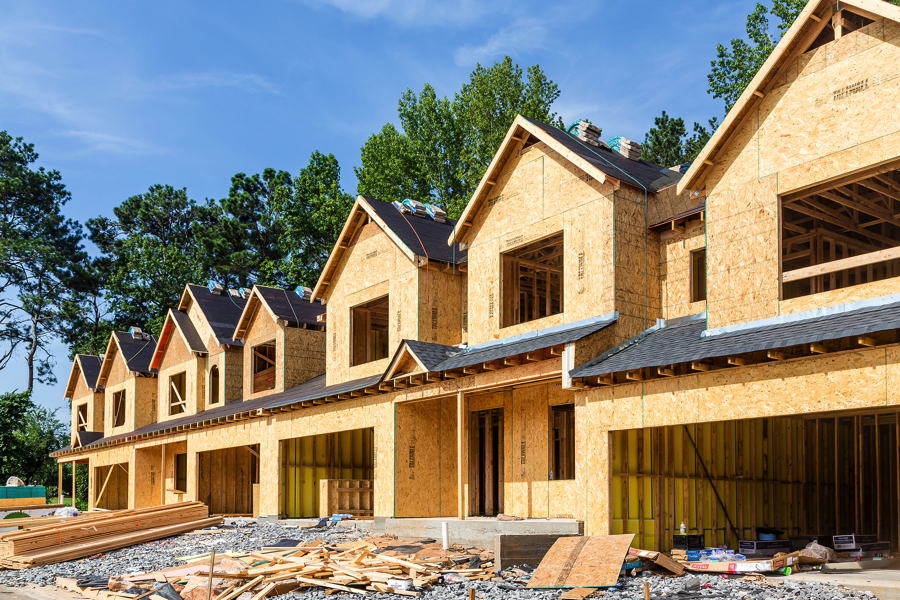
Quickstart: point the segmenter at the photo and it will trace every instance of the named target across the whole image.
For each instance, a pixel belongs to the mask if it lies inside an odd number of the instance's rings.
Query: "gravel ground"
[[[309,541],[320,538],[331,544],[356,540],[366,535],[363,531],[338,527],[321,530],[305,530],[273,524],[258,524],[251,521],[242,526],[241,522],[221,528],[219,533],[198,535],[184,535],[121,549],[95,557],[18,571],[0,570],[0,585],[15,587],[29,585],[54,585],[56,576],[78,578],[91,576],[102,577],[159,570],[185,564],[175,558],[208,552],[247,551],[257,550],[283,539]],[[784,584],[779,586],[763,586],[738,579],[728,579],[715,575],[701,575],[697,577],[663,578],[647,574],[650,576],[620,578],[619,587],[604,589],[602,598],[625,599],[643,599],[643,581],[650,581],[651,599],[681,598],[762,600],[789,599],[834,600],[875,598],[871,592],[861,592],[832,585],[792,581],[788,578],[776,580]],[[528,590],[522,581],[496,582],[474,582],[462,581],[441,584],[423,591],[422,597],[436,600],[467,599],[470,588],[474,587],[479,600],[509,599],[534,600],[555,600],[566,590]],[[329,595],[317,588],[281,596],[275,600],[320,600],[355,597],[359,595],[338,593]],[[402,599],[407,597],[396,595],[379,595],[378,598]],[[696,583],[686,590],[684,586],[692,580]]]
[[[289,539],[309,541],[320,538],[332,544],[349,540],[356,540],[364,536],[365,532],[353,529],[334,527],[322,530],[315,529],[303,530],[293,527],[247,521],[245,527],[240,527],[241,523],[220,527],[221,533],[177,536],[124,548],[94,557],[21,570],[0,570],[0,585],[21,586],[29,584],[42,585],[54,585],[56,577],[82,578],[90,576],[107,577],[129,573],[141,573],[179,566],[185,564],[175,558],[211,552],[244,551],[254,551],[273,544],[282,539]]]

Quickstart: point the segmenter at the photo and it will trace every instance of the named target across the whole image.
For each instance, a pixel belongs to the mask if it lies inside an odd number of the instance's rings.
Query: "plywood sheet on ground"
[[[566,537],[558,539],[541,562],[528,584],[528,588],[610,587],[616,585],[620,570],[633,540],[634,534],[604,536]]]

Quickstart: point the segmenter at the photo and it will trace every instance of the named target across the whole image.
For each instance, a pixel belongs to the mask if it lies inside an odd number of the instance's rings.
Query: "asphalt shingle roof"
[[[88,388],[95,388],[97,380],[101,369],[102,363],[101,359],[97,356],[80,354],[79,359],[83,377]]]
[[[677,183],[682,177],[682,173],[642,160],[632,160],[606,147],[599,148],[588,145],[576,137],[554,126],[531,119],[527,120],[549,135],[568,149],[593,165],[603,173],[630,185],[639,187],[644,186],[648,191],[655,192]]]
[[[213,331],[219,344],[238,346],[243,345],[242,341],[232,339],[235,330],[247,301],[240,297],[234,297],[227,293],[210,292],[207,287],[190,284],[192,295]]]
[[[207,349],[195,327],[189,316],[184,312],[172,309],[171,313],[176,324],[184,336],[187,342],[190,352],[207,353]]]
[[[553,327],[512,337],[505,340],[499,340],[464,348],[411,340],[404,340],[409,348],[430,372],[436,372],[462,368],[482,363],[505,358],[579,340],[614,323],[618,317],[617,313],[610,314]]]
[[[761,321],[757,327],[751,322],[742,327],[704,336],[707,321],[703,318],[690,319],[673,325],[650,329],[610,351],[570,371],[571,377],[586,377],[725,356],[787,347],[900,328],[900,301],[885,304],[873,306],[862,303],[859,308],[848,307],[842,311],[830,310],[813,311],[807,318],[801,314],[790,315],[790,319]]]
[[[268,305],[278,318],[288,322],[323,325],[317,321],[317,316],[323,314],[327,311],[320,302],[312,302],[303,298],[294,291],[257,285],[256,288]]]
[[[156,373],[157,369],[151,369],[150,366],[158,340],[156,336],[149,336],[149,340],[141,339],[135,339],[127,332],[114,331],[116,337],[127,366],[131,372],[150,373]]]
[[[369,198],[365,199],[378,216],[405,245],[414,253],[418,255],[426,255],[431,259],[457,264],[467,261],[467,251],[459,249],[459,244],[455,242],[450,246],[447,242],[456,224],[455,220],[447,218],[444,223],[440,223],[427,216],[421,217],[401,213],[391,203]]]

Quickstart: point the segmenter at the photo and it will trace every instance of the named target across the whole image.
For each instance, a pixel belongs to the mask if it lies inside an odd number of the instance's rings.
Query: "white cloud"
[[[524,19],[502,29],[490,37],[484,44],[476,46],[466,45],[459,48],[455,54],[455,63],[460,66],[474,66],[476,62],[483,62],[506,55],[513,55],[544,47],[547,31],[546,23],[531,19]]]
[[[383,18],[409,26],[444,24],[460,24],[469,23],[480,17],[495,11],[486,1],[468,0],[305,0],[308,4],[330,6],[362,19]]]
[[[166,79],[159,84],[149,86],[157,89],[161,88],[171,90],[207,87],[232,87],[247,92],[280,93],[280,87],[263,76],[251,73],[213,72],[215,73],[189,73],[174,76]]]
[[[95,131],[75,130],[70,129],[59,132],[60,136],[71,138],[79,142],[85,150],[93,152],[103,152],[121,154],[147,154],[161,152],[159,148],[139,140],[123,136],[119,136]]]

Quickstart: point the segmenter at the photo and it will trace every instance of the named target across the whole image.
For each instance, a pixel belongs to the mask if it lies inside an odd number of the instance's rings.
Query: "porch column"
[[[466,490],[468,467],[467,444],[467,425],[468,421],[467,416],[467,400],[463,391],[458,391],[457,398],[457,452],[458,492],[458,518],[463,521],[466,517]]]
[[[75,508],[76,502],[76,482],[77,460],[72,462],[72,507]]]
[[[63,504],[63,463],[58,460],[58,504]]]

